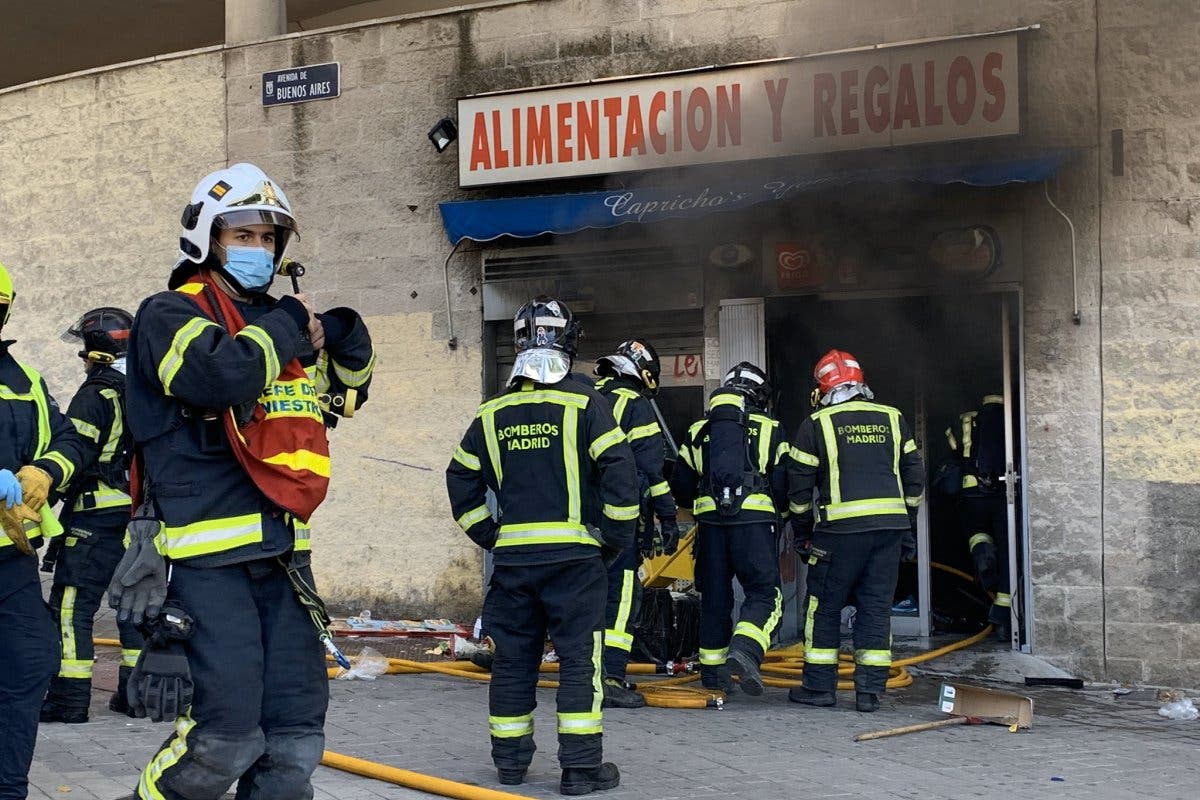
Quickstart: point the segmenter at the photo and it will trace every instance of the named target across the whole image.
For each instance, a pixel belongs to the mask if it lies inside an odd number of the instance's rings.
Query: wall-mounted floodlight
[[[438,153],[442,153],[449,145],[457,139],[458,133],[457,128],[453,120],[447,117],[440,120],[428,133],[428,137],[435,147]]]

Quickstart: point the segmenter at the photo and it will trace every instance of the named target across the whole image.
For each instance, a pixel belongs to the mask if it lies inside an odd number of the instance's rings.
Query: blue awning
[[[506,236],[524,238],[614,227],[624,224],[703,217],[713,213],[742,209],[766,202],[783,200],[805,192],[852,184],[907,183],[935,185],[960,183],[972,186],[989,187],[1018,182],[1039,182],[1055,174],[1070,154],[1067,150],[960,163],[929,163],[788,174],[764,178],[724,178],[711,182],[655,188],[634,188],[571,194],[444,202],[439,205],[449,242],[456,245],[464,239],[485,242]]]

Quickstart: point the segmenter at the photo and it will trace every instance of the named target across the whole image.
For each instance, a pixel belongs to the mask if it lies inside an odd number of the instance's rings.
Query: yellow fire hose
[[[531,800],[527,797],[418,773],[325,750],[322,765],[424,792],[462,800]],[[683,685],[699,680],[699,674],[688,674],[642,683],[637,688],[649,706],[665,708],[702,708],[720,706],[725,699],[725,693],[718,690],[698,689]],[[802,685],[804,645],[795,644],[767,652],[762,670],[766,686],[786,688]],[[468,661],[450,664],[389,658],[386,674],[441,674],[470,680],[490,681],[490,673]],[[886,686],[891,690],[912,685],[913,679],[905,667],[926,662],[978,643],[994,630],[990,624],[977,634],[942,647],[892,662]],[[839,656],[837,689],[852,690],[854,685],[852,678],[854,667],[853,656],[844,653]],[[631,674],[644,675],[658,674],[658,664],[630,664],[626,671]],[[965,572],[935,562],[931,566],[973,582],[974,578]],[[94,645],[120,647],[120,640],[95,638]],[[541,673],[556,673],[560,668],[558,663],[542,663]],[[557,688],[558,681],[538,680],[538,688]],[[329,678],[333,679],[342,672],[340,667],[328,669]]]

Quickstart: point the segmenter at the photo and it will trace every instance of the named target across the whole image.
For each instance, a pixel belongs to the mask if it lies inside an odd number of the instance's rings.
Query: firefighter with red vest
[[[315,315],[301,295],[275,298],[267,294],[297,225],[285,193],[255,165],[240,164],[209,174],[197,186],[182,215],[181,258],[169,280],[169,289],[144,301],[133,323],[128,360],[127,413],[137,452],[131,482],[134,511],[127,550],[110,585],[110,600],[122,618],[141,623],[147,640],[126,692],[135,714],[175,721],[175,731],[143,771],[136,795],[144,800],[213,800],[236,782],[239,799],[312,798],[311,775],[322,757],[328,690],[323,644],[336,653],[327,631],[328,618],[311,576],[308,519],[326,494],[330,472],[326,414],[332,409],[348,417],[365,398],[375,361],[368,333],[358,314],[345,308]]]
[[[87,376],[72,399],[66,414],[79,433],[86,457],[75,472],[65,493],[62,520],[67,534],[52,541],[43,562],[43,571],[55,573],[48,606],[59,623],[62,648],[61,667],[42,705],[41,722],[87,723],[92,690],[93,649],[93,620],[116,567],[125,552],[124,538],[130,515],[128,477],[130,441],[124,410],[126,356],[133,317],[121,308],[103,307],[87,311],[62,335],[65,341],[78,340],[84,347],[79,351]],[[109,700],[109,709],[128,714],[125,687],[140,651],[141,637],[132,623],[118,623],[122,652],[117,691]]]
[[[924,470],[916,444],[899,409],[875,402],[859,362],[849,353],[832,349],[815,366],[814,412],[802,422],[789,450],[788,494],[798,542],[806,538],[802,532],[813,531],[808,565],[803,686],[789,690],[790,701],[816,706],[835,706],[842,608],[852,601],[858,611],[854,626],[856,709],[862,712],[875,712],[891,666],[891,609],[901,561],[915,554],[914,521],[924,490]]]

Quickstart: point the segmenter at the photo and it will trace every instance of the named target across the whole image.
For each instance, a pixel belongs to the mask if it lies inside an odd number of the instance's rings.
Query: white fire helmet
[[[207,175],[196,186],[181,218],[180,257],[174,268],[170,283],[172,289],[181,285],[195,270],[209,259],[212,242],[219,229],[254,224],[270,224],[276,227],[275,266],[280,265],[292,235],[298,235],[296,222],[286,195],[260,168],[248,163],[239,163]]]

